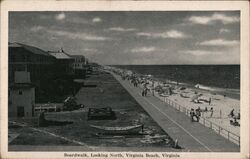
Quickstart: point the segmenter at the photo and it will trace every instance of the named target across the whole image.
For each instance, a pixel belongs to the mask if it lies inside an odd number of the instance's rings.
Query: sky
[[[70,11],[59,12],[9,12],[9,42],[17,42],[38,47],[46,51],[51,50],[58,50],[61,48],[69,54],[86,56],[90,61],[108,65],[126,65],[173,64],[240,64],[240,11],[140,11],[107,11],[103,12],[99,11],[87,11],[81,12]]]

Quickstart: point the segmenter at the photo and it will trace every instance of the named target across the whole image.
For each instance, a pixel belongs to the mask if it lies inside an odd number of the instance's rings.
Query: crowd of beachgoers
[[[152,95],[158,98],[163,101],[170,100],[182,106],[189,110],[189,114],[192,122],[199,121],[200,117],[202,117],[218,125],[223,129],[225,129],[237,135],[240,135],[240,100],[231,98],[224,94],[220,94],[209,90],[205,90],[201,88],[197,87],[188,87],[184,84],[171,81],[167,80],[165,81],[161,81],[155,78],[151,75],[145,75],[136,73],[129,70],[112,67],[108,66],[104,69],[111,71],[120,76],[123,80],[127,80],[135,87],[141,87],[141,95],[146,97]]]

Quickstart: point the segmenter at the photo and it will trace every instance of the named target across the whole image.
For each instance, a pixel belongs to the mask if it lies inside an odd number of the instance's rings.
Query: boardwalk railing
[[[203,117],[200,117],[199,123],[203,124],[204,126],[208,127],[213,130],[220,135],[224,137],[230,141],[235,143],[236,144],[240,146],[240,136],[233,133],[212,122]],[[160,98],[160,100],[161,100],[170,106],[174,107],[176,109],[181,112],[185,113],[186,115],[190,116],[190,110],[189,110],[185,107],[184,107],[177,103],[165,97],[161,97],[156,95],[156,97]]]

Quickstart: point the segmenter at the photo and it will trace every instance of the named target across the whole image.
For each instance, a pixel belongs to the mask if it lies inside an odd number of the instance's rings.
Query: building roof
[[[15,43],[17,42],[13,43],[10,43],[9,41],[9,48],[22,48],[30,52],[35,54],[47,56],[51,56],[50,54],[45,51],[42,50],[36,47],[20,43]]]
[[[76,58],[85,58],[85,56],[83,55],[70,55],[71,57]]]
[[[36,86],[30,83],[14,83],[16,84],[12,84],[9,86],[11,89],[15,89],[26,88],[32,88]]]
[[[60,51],[48,51],[49,54],[53,56],[57,59],[72,59],[71,55],[69,55],[62,50]]]

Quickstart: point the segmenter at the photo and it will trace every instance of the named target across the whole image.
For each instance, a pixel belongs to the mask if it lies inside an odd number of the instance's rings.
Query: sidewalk
[[[212,130],[200,124],[201,123],[191,122],[189,117],[163,102],[153,96],[142,97],[140,88],[132,86],[128,81],[124,81],[117,75],[111,73],[134,98],[166,133],[168,134],[175,140],[177,139],[180,146],[184,148],[184,151],[201,152],[240,152],[240,147],[217,134]]]

